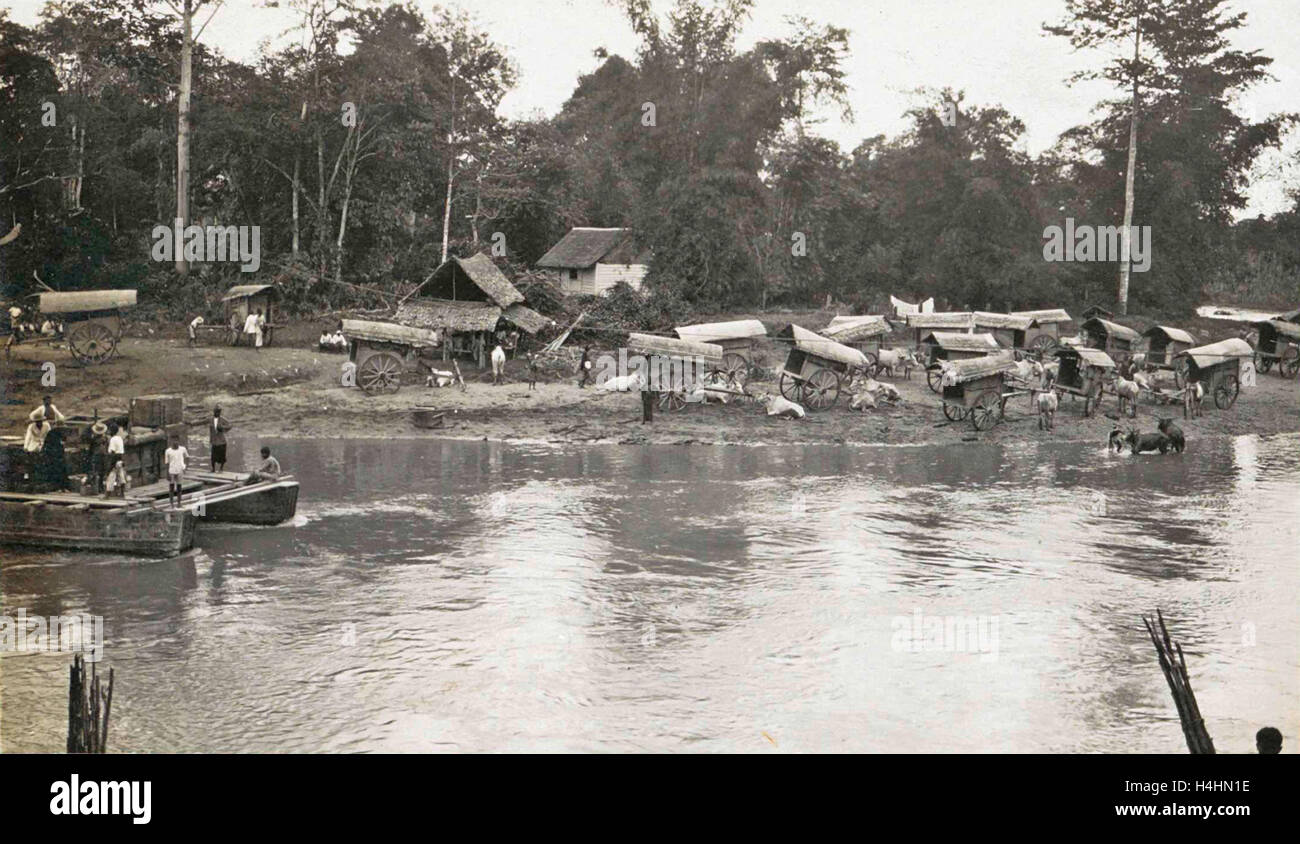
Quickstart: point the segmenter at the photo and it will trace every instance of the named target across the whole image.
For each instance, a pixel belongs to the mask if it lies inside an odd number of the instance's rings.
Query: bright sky
[[[1064,0],[759,0],[738,46],[785,34],[784,17],[797,14],[850,29],[850,55],[846,67],[855,121],[849,124],[830,114],[819,130],[849,151],[866,136],[896,134],[904,128],[903,111],[917,103],[916,88],[965,90],[967,103],[1002,105],[1027,124],[1026,147],[1033,154],[1051,146],[1061,131],[1089,120],[1091,107],[1114,92],[1099,82],[1068,88],[1064,80],[1075,70],[1099,66],[1101,58],[1073,53],[1064,39],[1043,35],[1040,25],[1062,19]],[[501,105],[508,116],[553,115],[572,92],[579,76],[598,66],[593,52],[598,46],[630,58],[638,43],[619,9],[606,0],[450,0],[444,5],[468,8],[496,42],[504,46],[520,67],[520,82]],[[1262,115],[1300,107],[1300,0],[1234,0],[1232,8],[1247,13],[1247,25],[1236,34],[1236,47],[1272,56],[1274,80],[1258,87],[1240,104],[1243,112]],[[266,9],[262,0],[227,0],[201,38],[235,60],[252,61],[262,40],[275,39],[295,21],[289,9]],[[1300,168],[1290,163],[1300,149],[1300,133],[1292,134],[1284,155],[1269,155],[1256,167],[1246,216],[1270,214],[1290,206],[1284,190],[1300,186]],[[32,26],[45,0],[0,0],[9,3],[14,20]],[[653,0],[657,10],[671,9],[671,0]],[[417,0],[420,9],[432,9],[432,2]]]

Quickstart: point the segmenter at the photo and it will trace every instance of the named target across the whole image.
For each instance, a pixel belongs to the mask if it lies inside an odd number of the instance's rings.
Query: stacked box
[[[183,422],[183,397],[168,395],[150,395],[131,398],[130,409],[130,425],[159,428]]]

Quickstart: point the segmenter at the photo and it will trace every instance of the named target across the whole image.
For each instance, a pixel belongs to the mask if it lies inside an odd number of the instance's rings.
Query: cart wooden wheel
[[[840,379],[836,373],[827,369],[819,369],[804,383],[802,391],[804,402],[809,410],[818,411],[831,407],[837,402],[840,389]]]
[[[1039,355],[1040,359],[1045,358],[1052,349],[1057,346],[1057,341],[1049,335],[1040,335],[1033,340],[1030,344],[1029,349],[1035,352]]]
[[[941,393],[941,384],[943,372],[941,368],[935,367],[927,369],[927,383],[929,387],[934,393]]]
[[[683,393],[676,391],[667,391],[660,393],[658,400],[658,408],[662,411],[681,411],[687,404]]]
[[[111,329],[97,321],[90,320],[75,324],[68,331],[69,348],[75,358],[84,365],[105,363],[116,353],[117,339]]]
[[[1273,364],[1273,359],[1270,357],[1256,353],[1254,358],[1256,370],[1261,373],[1265,373],[1269,372]]]
[[[779,379],[779,390],[781,395],[788,400],[796,402],[800,400],[802,391],[802,382],[782,372]]]
[[[1286,377],[1295,377],[1300,370],[1300,348],[1291,345],[1280,359],[1279,366],[1280,372]]]
[[[357,370],[357,382],[363,391],[370,394],[379,393],[396,393],[400,388],[403,365],[401,359],[390,352],[380,352],[370,356]]]
[[[946,418],[954,422],[958,422],[965,418],[968,412],[967,408],[945,402],[942,406],[943,412]]]
[[[970,410],[970,417],[975,431],[984,431],[993,427],[997,422],[1000,399],[999,395],[992,390],[981,395],[976,404]]]
[[[1214,401],[1217,408],[1223,410],[1230,408],[1235,402],[1239,393],[1239,382],[1237,376],[1229,375],[1223,381],[1214,391]]]
[[[749,377],[749,366],[747,360],[741,355],[734,353],[726,353],[723,358],[721,371],[726,374],[729,378],[739,381],[747,380]]]

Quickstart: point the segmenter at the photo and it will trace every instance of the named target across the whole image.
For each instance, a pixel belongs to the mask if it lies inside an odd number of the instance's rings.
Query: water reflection
[[[122,720],[113,726],[121,750],[566,750],[773,749],[813,750],[1182,752],[1182,735],[1138,617],[1160,605],[1185,644],[1203,710],[1221,749],[1248,749],[1260,724],[1296,724],[1300,629],[1295,570],[1300,478],[1297,436],[1197,442],[1185,456],[1116,457],[1099,446],[1040,442],[924,448],[762,447],[545,447],[429,440],[335,440],[269,443],[304,488],[298,521],[276,529],[203,528],[201,548],[178,560],[146,564],[80,555],[4,551],[3,604],[45,614],[84,612],[105,616],[109,661],[118,671]],[[47,655],[4,656],[0,725],[6,750],[58,750],[65,658]],[[996,620],[996,659],[960,649],[898,650],[896,619]],[[248,439],[232,447],[232,466],[262,444]]]

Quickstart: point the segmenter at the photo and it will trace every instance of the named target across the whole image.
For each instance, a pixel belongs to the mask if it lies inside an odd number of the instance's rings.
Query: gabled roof
[[[842,343],[856,342],[889,333],[893,328],[883,316],[874,315],[844,316],[836,315],[820,333],[824,336]]]
[[[1245,340],[1238,338],[1230,338],[1219,342],[1190,349],[1180,354],[1191,358],[1198,368],[1206,368],[1234,358],[1240,359],[1253,357],[1254,351]]]
[[[1011,349],[1003,352],[988,355],[984,357],[954,361],[949,366],[947,380],[955,384],[960,384],[1001,372],[1006,372],[1016,368],[1016,363]]]
[[[705,343],[727,339],[739,339],[766,336],[766,329],[761,321],[753,319],[681,326],[674,329],[681,339]]]
[[[494,330],[503,311],[491,302],[458,301],[435,299],[418,299],[405,302],[397,308],[396,320],[403,325],[432,330],[448,330],[465,332]]]
[[[993,335],[988,333],[970,334],[959,332],[933,332],[922,338],[921,343],[935,345],[947,351],[994,352],[1001,349]]]
[[[809,355],[837,362],[854,367],[865,367],[868,363],[864,354],[858,350],[819,335],[792,323],[776,335],[780,338],[787,338],[793,341],[794,346]]]
[[[974,312],[973,316],[975,328],[982,328],[1007,329],[1021,331],[1025,331],[1034,326],[1036,319],[1023,315],[982,312]]]
[[[42,313],[48,314],[87,311],[108,310],[135,306],[137,299],[137,290],[106,290],[67,292],[46,292],[39,294],[39,308]]]
[[[432,331],[391,323],[345,319],[342,322],[342,329],[345,337],[365,340],[400,343],[418,348],[435,346],[436,337]]]
[[[571,230],[536,263],[537,267],[557,269],[584,269],[594,266],[597,262],[614,263],[640,263],[631,240],[631,230],[627,228],[604,228],[576,227]]]
[[[1037,322],[1041,325],[1064,322],[1068,322],[1072,320],[1071,316],[1063,309],[1043,309],[1039,310],[1032,310],[1012,311],[1013,315],[1033,318]]]
[[[479,253],[468,258],[452,257],[437,268],[417,290],[419,296],[436,299],[459,301],[490,301],[500,308],[524,302],[525,298],[497,267],[486,253]]]
[[[907,315],[907,325],[912,328],[921,329],[942,329],[961,328],[970,329],[974,327],[974,314],[967,312],[933,312]]]
[[[223,302],[234,299],[250,297],[270,288],[273,297],[278,298],[279,290],[272,284],[251,285],[238,285],[230,288],[222,299]]]

